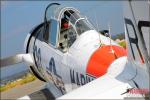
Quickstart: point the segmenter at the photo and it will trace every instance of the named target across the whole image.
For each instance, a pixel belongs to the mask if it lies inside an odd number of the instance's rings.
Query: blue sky
[[[45,9],[48,4],[55,1],[1,1],[1,54],[2,58],[5,57],[17,54],[18,53],[23,53],[23,46],[26,35],[28,34],[31,29],[42,22],[43,22],[44,14]],[[108,23],[110,23],[111,27],[111,32],[112,34],[116,34],[124,32],[123,24],[123,20],[122,3],[121,1],[56,1],[59,3],[69,6],[77,8],[83,15],[87,16],[87,17],[96,27],[96,21],[98,22],[99,28],[100,30],[107,29],[108,29]]]

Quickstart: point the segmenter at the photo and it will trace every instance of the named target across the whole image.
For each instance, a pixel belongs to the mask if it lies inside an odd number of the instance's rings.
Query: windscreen
[[[71,23],[74,27],[76,31],[78,34],[79,35],[80,35],[85,32],[89,30],[92,30],[94,28],[92,26],[85,17],[79,16],[80,15],[76,13],[71,11],[66,11],[66,13],[65,13]]]

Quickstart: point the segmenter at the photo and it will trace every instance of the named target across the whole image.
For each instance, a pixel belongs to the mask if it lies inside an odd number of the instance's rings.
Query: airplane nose
[[[102,46],[95,51],[90,58],[88,63],[87,66],[86,73],[93,76],[98,77],[99,77],[105,74],[106,73],[108,68],[112,62],[121,57],[126,56],[126,50],[123,48],[119,46],[113,45],[106,45]]]

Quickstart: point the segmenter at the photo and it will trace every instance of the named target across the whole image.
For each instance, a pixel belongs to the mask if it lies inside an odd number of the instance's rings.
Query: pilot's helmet
[[[67,18],[63,18],[62,21],[62,26],[61,24],[62,28],[69,28],[69,22]]]
[[[63,26],[65,28],[69,28],[69,23],[64,23]]]

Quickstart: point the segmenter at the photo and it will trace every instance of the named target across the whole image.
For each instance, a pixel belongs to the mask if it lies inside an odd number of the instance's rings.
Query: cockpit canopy
[[[79,36],[85,32],[89,30],[93,30],[94,29],[92,25],[89,22],[86,17],[85,17],[81,15],[80,16],[80,12],[72,7],[67,7],[59,5],[61,4],[55,3],[53,3],[47,6],[45,13],[45,17],[44,21],[45,23],[49,23],[48,28],[46,24],[45,31],[46,29],[45,33],[48,34],[46,37],[48,41],[52,46],[57,47],[64,52],[66,52],[66,48],[67,49],[74,43],[78,36]]]

